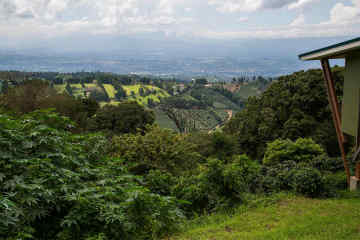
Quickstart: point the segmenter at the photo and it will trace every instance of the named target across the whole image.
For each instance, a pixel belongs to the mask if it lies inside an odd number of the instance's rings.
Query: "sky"
[[[14,47],[35,45],[46,41],[60,44],[62,40],[76,36],[80,39],[106,37],[106,38],[137,37],[145,39],[149,36],[160,36],[164,39],[179,39],[192,41],[248,39],[290,39],[303,38],[360,36],[360,0],[0,0],[0,46]]]

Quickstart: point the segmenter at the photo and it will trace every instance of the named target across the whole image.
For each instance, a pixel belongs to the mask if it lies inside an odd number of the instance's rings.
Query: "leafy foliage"
[[[110,159],[106,157],[108,142],[102,135],[75,135],[62,129],[71,123],[69,119],[47,111],[24,115],[21,119],[14,119],[6,115],[0,115],[0,183],[0,235],[2,239],[102,239],[144,239],[155,238],[171,230],[178,219],[182,217],[181,211],[177,207],[177,202],[174,198],[161,196],[153,193],[141,185],[141,179],[130,174],[119,159]],[[50,127],[43,120],[54,124]]]
[[[96,115],[92,118],[89,129],[95,131],[105,131],[108,133],[113,134],[134,133],[139,130],[145,130],[146,125],[154,123],[154,115],[152,111],[147,110],[136,102],[125,102],[115,106],[111,105],[107,105],[97,111]]]
[[[242,203],[244,200],[244,194],[252,191],[255,189],[256,181],[260,168],[256,162],[252,161],[246,156],[235,156],[233,163],[225,164],[221,161],[217,159],[211,158],[208,159],[206,164],[201,168],[198,175],[180,177],[177,184],[174,188],[174,195],[191,203],[190,205],[185,205],[185,209],[189,212],[196,211],[194,212],[211,211],[226,208]]]
[[[322,149],[320,145],[316,144],[312,139],[307,139],[299,138],[294,142],[290,140],[281,140],[279,139],[267,144],[267,146],[264,158],[263,163],[267,165],[273,165],[281,163],[285,161],[294,161],[297,163],[312,163],[313,159],[319,156],[324,154],[324,150]]]
[[[42,109],[54,108],[59,113],[70,118],[73,121],[77,123],[78,129],[85,129],[89,118],[92,117],[99,108],[99,104],[95,101],[90,99],[76,99],[66,94],[59,94],[50,86],[48,82],[41,80],[29,80],[13,88],[9,89],[9,91],[1,97],[1,106],[7,111],[19,116],[25,114]]]
[[[314,197],[320,196],[323,192],[323,180],[321,175],[319,171],[313,168],[305,167],[293,170],[292,177],[292,183],[291,183],[293,190],[297,193],[305,195],[305,196]]]
[[[305,72],[304,71],[281,77],[268,88],[261,96],[249,98],[245,109],[237,114],[225,127],[224,131],[235,136],[237,139],[240,149],[251,157],[259,159],[263,156],[267,143],[279,139],[277,138],[295,140],[299,138],[311,138],[325,149],[327,153],[334,156],[338,154],[338,150],[336,136],[332,121],[330,110],[328,106],[328,101],[323,81],[322,71],[318,70],[310,70]],[[336,92],[339,97],[342,93],[343,73],[342,68],[334,67],[333,72],[336,84]]]
[[[192,144],[186,141],[185,137],[167,129],[161,129],[157,127],[149,127],[145,134],[138,133],[134,135],[124,135],[113,138],[113,146],[114,156],[121,157],[129,164],[133,164],[133,170],[139,174],[142,174],[151,169],[157,169],[169,172],[173,174],[181,174],[182,171],[189,170],[195,167],[199,163],[200,155],[195,150],[195,146]]]

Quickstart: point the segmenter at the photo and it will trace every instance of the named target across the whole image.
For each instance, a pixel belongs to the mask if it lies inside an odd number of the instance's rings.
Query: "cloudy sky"
[[[0,0],[0,44],[16,45],[26,41],[33,42],[44,40],[53,40],[75,35],[98,36],[131,36],[151,34],[159,34],[164,37],[182,39],[246,39],[259,38],[263,39],[276,38],[323,37],[356,36],[360,35],[360,0]]]

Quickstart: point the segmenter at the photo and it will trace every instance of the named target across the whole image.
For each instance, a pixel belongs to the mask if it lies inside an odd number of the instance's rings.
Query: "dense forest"
[[[281,77],[274,81],[257,79],[253,82],[237,78],[229,85],[201,80],[185,83],[126,77],[118,81],[91,75],[93,73],[82,73],[65,82],[57,74],[22,76],[20,81],[10,74],[1,77],[12,81],[3,81],[0,103],[0,238],[8,240],[19,239],[97,240],[124,239],[162,239],[177,231],[181,222],[199,215],[227,210],[246,203],[249,196],[267,196],[285,191],[312,198],[332,198],[347,186],[346,179],[337,150],[336,134],[332,126],[331,116],[320,70],[308,70]],[[117,103],[101,105],[100,96],[78,97],[73,94],[73,84],[95,84],[100,92],[106,92],[106,84],[111,84],[117,92],[106,102],[111,103],[111,98],[127,98]],[[213,126],[223,122],[227,115],[216,112],[229,109],[234,111],[234,116],[218,131],[199,131],[195,118],[185,117],[191,114],[211,114],[220,118]],[[151,104],[144,104],[136,100],[136,94],[154,91],[165,91],[162,97]],[[156,114],[160,111],[175,122],[178,131],[160,127],[156,122]],[[335,66],[336,91],[341,101],[343,77],[343,69]],[[126,86],[156,86],[157,87],[133,91],[132,98],[128,98]],[[248,87],[256,92],[245,97],[237,94]],[[56,85],[64,85],[64,91],[59,91]]]

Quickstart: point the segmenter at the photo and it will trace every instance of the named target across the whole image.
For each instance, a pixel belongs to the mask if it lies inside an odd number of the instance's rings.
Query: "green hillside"
[[[138,84],[136,85],[131,85],[123,86],[124,91],[125,90],[129,100],[134,100],[138,102],[139,104],[143,105],[147,105],[148,103],[148,99],[150,99],[155,102],[160,102],[160,98],[165,98],[171,96],[166,91],[155,86],[149,85],[142,85]],[[140,89],[144,89],[142,90],[147,91],[153,92],[147,96],[142,96],[140,93]]]
[[[70,83],[67,87],[67,84],[54,84],[54,88],[59,92],[67,92],[75,97],[80,98],[92,96],[100,103],[100,106],[111,105],[117,105],[122,101],[136,101],[141,105],[156,109],[155,110],[158,125],[165,128],[177,129],[175,122],[181,122],[192,126],[188,129],[207,131],[212,130],[216,127],[223,125],[229,118],[228,112],[236,113],[242,109],[246,100],[250,96],[254,96],[259,94],[263,85],[259,85],[259,82],[248,82],[236,85],[242,85],[235,92],[226,90],[237,84],[220,83],[208,85],[189,83],[176,83],[166,82],[154,85],[152,82],[147,83],[121,84],[117,81],[113,80],[114,76],[104,78],[100,75],[96,81],[91,80],[86,83]],[[172,117],[167,111],[160,110],[164,108],[172,109]],[[63,76],[64,81],[72,81],[68,76]],[[173,89],[180,89],[181,85],[183,90],[174,92]],[[171,92],[175,96],[170,96]]]
[[[256,96],[260,95],[262,91],[255,85],[257,84],[250,83],[249,84],[245,84],[240,87],[240,89],[235,92],[236,95],[245,99],[246,99],[252,96]]]
[[[113,85],[109,84],[103,84],[104,87],[107,94],[110,99],[114,99],[115,97],[116,91]]]

